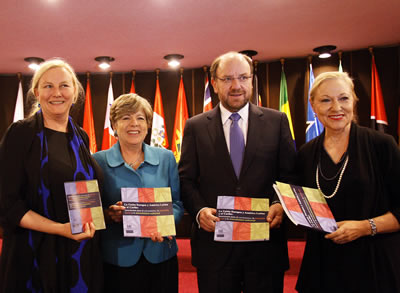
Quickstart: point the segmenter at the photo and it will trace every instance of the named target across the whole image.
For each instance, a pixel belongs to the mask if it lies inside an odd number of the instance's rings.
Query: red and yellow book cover
[[[171,192],[169,187],[163,188],[121,188],[121,198],[125,208],[123,217],[124,237],[150,237],[151,233],[160,232],[161,236],[176,236],[175,223],[173,212],[172,199]]]
[[[278,182],[273,186],[289,219],[296,225],[300,225],[320,231],[331,232],[335,231],[337,229],[337,225],[333,215],[325,199],[318,189],[310,188]]]
[[[269,200],[265,198],[252,198],[232,196],[218,196],[217,203],[217,217],[221,218],[216,224],[214,238],[215,241],[228,241],[226,242],[237,241],[241,242],[250,241],[264,241],[269,240],[269,224],[266,219],[269,208]]]
[[[86,181],[65,182],[64,184],[71,227],[72,234],[82,233],[84,225],[89,222],[93,222],[96,230],[106,229],[103,212],[97,180],[88,180]]]

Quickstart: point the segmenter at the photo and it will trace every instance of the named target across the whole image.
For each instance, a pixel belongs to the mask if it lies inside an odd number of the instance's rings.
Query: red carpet
[[[189,239],[177,239],[179,249],[178,253],[179,271],[179,293],[198,293],[197,287],[197,283],[196,270],[191,264],[190,241]],[[300,265],[304,250],[305,241],[289,241],[288,244],[289,250],[290,266],[290,270],[286,272],[285,277],[284,289],[284,293],[296,293],[295,286]]]
[[[191,264],[190,239],[177,239],[179,249],[178,253],[179,271],[179,293],[198,293],[197,286],[197,281],[196,270]],[[296,293],[295,286],[300,265],[304,250],[305,241],[289,241],[288,243],[290,263],[290,269],[285,273],[284,293]],[[2,240],[0,237],[0,254],[1,252],[1,248]]]

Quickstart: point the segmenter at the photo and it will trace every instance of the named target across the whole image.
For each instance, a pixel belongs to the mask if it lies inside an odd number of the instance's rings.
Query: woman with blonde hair
[[[301,293],[333,292],[350,293],[360,292],[365,293],[400,292],[400,272],[398,268],[400,264],[400,200],[398,182],[400,175],[400,151],[391,136],[358,125],[355,121],[355,110],[357,99],[354,90],[354,85],[347,73],[327,72],[319,75],[315,80],[310,93],[310,102],[315,113],[325,129],[322,134],[299,149],[297,162],[300,184],[309,187],[317,188],[325,198],[338,224],[338,228],[334,233],[325,234],[311,230],[307,231],[307,242],[296,288]]]
[[[72,105],[83,90],[71,66],[60,58],[45,61],[34,74],[30,91],[36,97],[40,109],[30,117],[12,124],[8,129],[1,142],[0,149],[0,214],[1,224],[4,229],[2,253],[0,263],[0,292],[102,292],[102,264],[100,255],[99,238],[93,223],[85,224],[83,233],[72,235],[69,219],[64,186],[64,182],[96,179],[100,179],[102,175],[101,170],[92,158],[88,149],[88,136],[72,119],[69,114]]]

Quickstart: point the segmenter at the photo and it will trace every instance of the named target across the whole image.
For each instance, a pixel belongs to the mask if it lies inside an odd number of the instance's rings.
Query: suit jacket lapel
[[[230,174],[236,178],[235,172],[232,164],[230,156],[228,150],[223,129],[220,110],[219,105],[212,110],[207,112],[208,114],[207,116],[208,120],[207,129],[210,136],[211,143],[215,147],[215,151],[219,160],[223,165],[226,169],[227,174]]]
[[[264,113],[251,103],[249,104],[248,130],[245,152],[241,172],[241,174],[244,174],[250,166],[253,159],[261,136],[261,131],[263,131],[263,125],[262,121],[264,120]]]

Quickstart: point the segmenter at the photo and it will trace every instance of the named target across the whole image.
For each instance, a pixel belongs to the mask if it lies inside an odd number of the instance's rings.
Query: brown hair
[[[115,100],[111,106],[110,111],[110,121],[113,128],[117,121],[127,114],[131,113],[135,113],[139,111],[139,110],[143,110],[146,117],[146,121],[149,129],[151,128],[153,115],[153,111],[151,106],[149,102],[145,99],[139,95],[130,93],[131,94],[125,94],[120,96]]]
[[[243,59],[249,64],[250,68],[250,74],[254,73],[253,72],[253,63],[251,58],[243,54],[236,52],[232,51],[221,55],[214,60],[210,68],[210,70],[211,78],[215,80],[217,70],[222,60],[226,58],[238,57]]]

